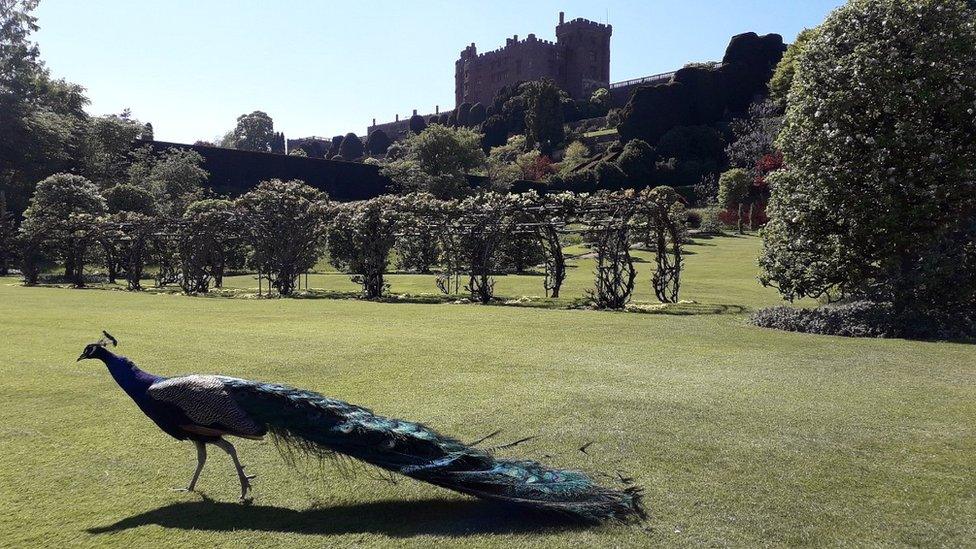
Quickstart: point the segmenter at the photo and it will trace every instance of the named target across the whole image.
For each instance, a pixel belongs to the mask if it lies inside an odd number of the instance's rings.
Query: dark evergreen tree
[[[371,155],[377,156],[386,154],[387,151],[392,143],[391,139],[387,135],[383,130],[379,129],[369,134],[365,145],[368,152]]]
[[[469,122],[469,116],[471,108],[471,104],[467,102],[462,102],[457,108],[455,112],[457,116],[457,125],[462,126],[468,126]]]
[[[427,126],[427,124],[423,117],[415,114],[409,120],[409,128],[412,133],[418,134],[422,132]]]
[[[326,158],[331,159],[340,154],[339,150],[343,140],[344,136],[338,135],[332,138],[330,146]]]
[[[473,104],[468,114],[468,125],[472,127],[482,124],[487,118],[486,108],[481,102]]]
[[[561,95],[558,86],[550,80],[545,79],[540,81],[527,83],[522,94],[525,99],[525,122],[526,148],[532,148],[538,145],[544,154],[548,154],[565,139],[563,125],[564,121]]]
[[[503,116],[495,115],[488,118],[482,126],[482,131],[483,135],[482,142],[482,146],[485,151],[489,151],[494,147],[505,145],[508,138],[508,124]]]
[[[353,161],[359,159],[364,155],[365,149],[363,144],[359,137],[354,133],[350,132],[342,138],[342,142],[339,148],[339,155],[343,157],[344,160]]]
[[[271,152],[278,154],[285,154],[285,139],[283,133],[279,132],[276,132],[273,137],[271,143]]]

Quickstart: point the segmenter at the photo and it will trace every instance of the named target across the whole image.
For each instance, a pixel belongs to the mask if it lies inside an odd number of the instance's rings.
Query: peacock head
[[[117,339],[105,331],[103,331],[103,337],[96,342],[87,345],[80,356],[78,358],[76,362],[82,360],[100,358],[107,352],[105,348],[110,344],[114,347],[118,344]]]

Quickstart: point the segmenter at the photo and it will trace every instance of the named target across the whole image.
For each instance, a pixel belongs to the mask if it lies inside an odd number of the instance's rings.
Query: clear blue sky
[[[802,28],[817,25],[844,0],[527,0],[516,1],[380,0],[365,1],[285,0],[167,0],[152,2],[125,0],[43,0],[37,12],[41,29],[36,37],[51,73],[87,87],[93,114],[117,113],[128,106],[137,118],[153,123],[157,139],[184,142],[213,138],[234,126],[237,115],[259,109],[268,112],[287,137],[364,133],[373,116],[384,122],[414,109],[453,108],[454,62],[465,45],[475,41],[482,52],[502,46],[508,36],[535,33],[539,38],[553,39],[559,10],[569,19],[583,17],[603,22],[608,18],[614,28],[611,46],[611,81],[617,81],[672,70],[689,62],[720,59],[731,36],[742,32],[780,33],[790,42]]]

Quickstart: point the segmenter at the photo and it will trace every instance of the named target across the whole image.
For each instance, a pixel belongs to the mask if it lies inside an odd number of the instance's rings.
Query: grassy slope
[[[0,403],[0,545],[76,544],[202,546],[431,546],[466,542],[480,546],[881,544],[968,545],[976,544],[976,425],[976,347],[957,344],[856,340],[765,331],[748,326],[742,315],[672,316],[449,305],[382,304],[325,300],[235,300],[21,287],[0,279]],[[121,351],[156,373],[217,372],[308,387],[393,415],[422,421],[469,441],[500,428],[505,440],[541,435],[509,452],[594,471],[626,471],[644,485],[651,518],[646,524],[580,530],[547,525],[405,479],[394,485],[375,480],[371,471],[344,472],[332,466],[294,471],[283,464],[271,443],[242,441],[238,446],[249,471],[258,474],[254,507],[236,505],[236,481],[227,458],[214,449],[200,484],[209,499],[167,490],[185,483],[193,467],[192,447],[169,440],[135,409],[98,363],[72,361],[102,327],[121,337]],[[693,249],[684,298],[756,307],[777,301],[775,294],[754,284],[755,238],[711,240]],[[498,283],[503,294],[537,294],[538,278],[507,277]],[[395,277],[394,291],[431,291],[429,277]],[[573,272],[569,294],[587,285],[590,271],[585,261]],[[589,456],[574,449],[592,439]]]

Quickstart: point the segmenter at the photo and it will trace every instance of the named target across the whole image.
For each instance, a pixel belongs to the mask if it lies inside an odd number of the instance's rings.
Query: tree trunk
[[[743,206],[740,202],[737,209],[737,229],[739,234],[744,234],[743,227]]]

